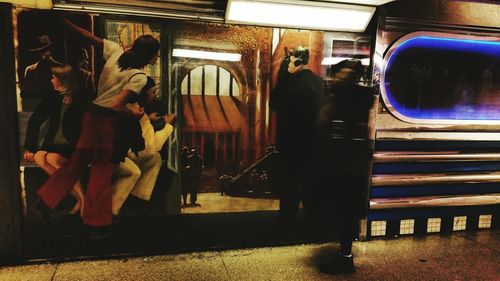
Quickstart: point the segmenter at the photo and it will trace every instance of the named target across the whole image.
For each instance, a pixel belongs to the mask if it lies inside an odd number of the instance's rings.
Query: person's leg
[[[95,142],[96,136],[105,135],[107,140],[109,138],[114,139],[114,134],[99,134],[95,127],[102,126],[101,118],[97,115],[91,112],[85,112],[82,123],[83,125],[76,148],[67,164],[54,172],[45,184],[41,186],[37,193],[44,205],[52,209],[54,209],[61,200],[68,194],[89,164],[92,159],[96,158],[98,154],[96,150],[99,146]]]
[[[352,245],[355,238],[357,226],[358,221],[354,219],[352,213],[348,212],[341,212],[338,214],[339,220],[339,229],[340,251],[334,258],[327,262],[320,264],[319,268],[321,272],[333,274],[342,274],[351,273],[355,272],[354,259],[352,252]]]
[[[289,155],[284,154],[281,159],[280,176],[280,213],[284,219],[289,220],[293,219],[297,213],[299,208],[300,198],[300,174],[301,172],[299,166],[296,161],[292,161],[293,157]]]
[[[137,182],[131,193],[134,196],[145,201],[149,201],[157,180],[159,172],[161,167],[162,161],[161,157],[159,153],[155,153],[153,154],[141,154],[139,159],[135,161],[138,164],[141,171],[141,174],[137,181]]]
[[[72,189],[75,184],[80,178],[83,171],[87,166],[92,156],[92,151],[89,149],[76,149],[67,164],[58,169],[52,174],[44,185],[38,190],[38,194],[41,199],[49,208],[54,209],[57,205]]]
[[[187,203],[188,191],[187,193],[188,187],[185,185],[188,184],[185,180],[183,183],[182,181],[182,191],[181,189],[182,197],[182,208],[187,207]]]
[[[43,150],[38,150],[34,155],[34,160],[37,165],[49,175],[51,175],[60,167],[56,168],[48,162],[47,157],[48,152]]]
[[[124,162],[120,162],[119,164],[115,166],[113,174],[112,187],[112,211],[113,215],[119,215],[121,208],[131,192],[137,184],[137,181],[141,175],[141,170],[137,166],[130,158],[126,157]]]
[[[86,206],[83,213],[83,224],[91,226],[104,226],[112,224],[112,213],[111,209],[112,193],[111,180],[115,164],[108,161],[96,161],[92,163],[88,187],[85,197]]]
[[[340,251],[332,260],[320,265],[320,270],[325,273],[336,274],[343,274],[355,272],[354,257],[352,250],[353,242],[357,236],[358,225],[359,221],[357,214],[358,214],[357,205],[354,200],[352,190],[356,188],[356,183],[355,178],[344,174],[339,174],[331,173],[335,175],[330,182],[334,182],[338,185],[338,189],[333,196],[334,203],[336,206],[335,208],[338,220],[338,228],[340,247]],[[333,169],[341,170],[340,166]],[[356,177],[360,177],[363,175],[359,175]]]
[[[84,196],[82,188],[81,182],[82,181],[78,180],[73,187],[73,189],[69,192],[76,198],[77,202],[73,208],[69,213],[74,214],[79,211],[81,216],[83,214],[84,202]],[[56,170],[67,164],[68,160],[64,157],[58,153],[50,152],[46,154],[46,162],[52,167]]]
[[[340,253],[344,256],[352,256],[352,248],[353,242],[356,238],[356,234],[358,221],[356,219],[352,214],[349,213],[339,214],[339,237],[341,250]]]
[[[192,186],[191,184],[190,199],[190,204],[194,206],[202,206],[196,203],[197,199],[197,195],[198,189],[199,189],[201,184],[201,180],[200,179],[196,179],[195,181],[194,179]]]

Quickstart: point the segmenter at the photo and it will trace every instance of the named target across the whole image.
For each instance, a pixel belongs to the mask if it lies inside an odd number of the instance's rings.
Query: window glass
[[[460,122],[465,119],[471,123],[485,121],[500,120],[500,42],[494,38],[481,38],[449,34],[420,32],[407,35],[395,42],[384,59],[384,67],[381,87],[384,100],[388,106],[390,111],[404,120],[421,123],[430,122]]]

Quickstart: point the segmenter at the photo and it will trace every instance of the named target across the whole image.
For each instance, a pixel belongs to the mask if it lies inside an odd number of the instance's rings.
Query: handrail
[[[240,173],[233,178],[232,183],[236,183],[237,182],[244,176],[251,172],[255,167],[268,158],[275,153],[279,153],[275,150],[273,150],[269,152],[265,154],[265,155],[258,159]]]
[[[497,172],[468,173],[450,173],[428,174],[396,174],[374,175],[371,183],[372,187],[383,186],[392,186],[390,185],[398,186],[419,185],[442,184],[453,184],[476,183],[483,183],[500,182],[500,172],[496,171]]]
[[[500,161],[500,153],[463,153],[448,151],[450,152],[443,152],[379,152],[375,153],[373,159],[374,163],[409,162],[440,162],[463,161]]]
[[[407,208],[429,207],[452,206],[466,206],[487,205],[500,204],[500,193],[493,193],[495,194],[479,195],[444,196],[434,196],[416,197],[396,198],[370,199],[370,209],[373,210],[384,209]]]

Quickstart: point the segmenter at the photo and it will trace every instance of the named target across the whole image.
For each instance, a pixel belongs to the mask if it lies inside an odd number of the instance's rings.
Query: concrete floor
[[[402,237],[393,239],[375,240],[355,243],[355,261],[357,268],[356,274],[331,276],[318,272],[317,265],[328,258],[337,249],[337,245],[332,243],[220,251],[212,251],[181,254],[136,257],[54,263],[43,263],[4,267],[0,267],[0,280],[34,280],[38,281],[53,280],[121,280],[145,281],[150,280],[194,280],[198,281],[225,280],[290,280],[444,280],[500,280],[500,230],[486,230],[474,232],[457,232],[449,234],[439,234],[422,237]]]

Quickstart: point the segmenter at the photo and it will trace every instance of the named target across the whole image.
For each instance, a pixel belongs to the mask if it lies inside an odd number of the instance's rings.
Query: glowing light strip
[[[375,11],[375,7],[350,5],[304,1],[294,1],[293,3],[276,0],[272,1],[229,0],[226,12],[226,22],[231,23],[254,24],[259,25],[285,27],[327,30],[346,31],[361,32],[365,30],[372,16]]]
[[[175,57],[183,57],[190,58],[207,59],[211,60],[230,61],[240,61],[241,59],[241,54],[233,53],[212,52],[210,51],[188,50],[189,49],[173,49],[173,54],[171,54]]]

